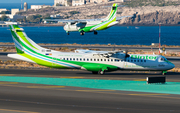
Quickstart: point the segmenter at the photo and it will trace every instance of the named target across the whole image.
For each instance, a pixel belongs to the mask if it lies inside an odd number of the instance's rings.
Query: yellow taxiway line
[[[38,112],[26,111],[17,110],[5,109],[0,109],[0,111],[11,111],[9,112],[13,111],[12,112],[25,113],[40,113]]]

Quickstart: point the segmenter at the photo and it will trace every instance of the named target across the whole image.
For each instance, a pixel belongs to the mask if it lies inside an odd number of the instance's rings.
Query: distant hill
[[[171,5],[175,6],[180,5],[180,0],[127,0],[127,1],[123,3],[123,5],[127,5],[129,7],[135,7],[150,6],[161,6],[159,7],[166,6],[173,6]]]
[[[161,23],[165,25],[180,25],[180,5],[178,5],[179,1],[169,1],[165,1],[165,5],[168,4],[170,5],[166,6],[160,6],[160,4],[165,0],[133,0],[130,2],[132,2],[136,1],[139,6],[137,7],[118,7],[117,14],[117,16],[121,16],[134,15],[134,17],[130,18],[126,18],[120,21],[121,26],[122,25],[156,25],[159,23]],[[62,6],[58,7],[53,7],[45,8],[34,11],[35,10],[30,10],[25,12],[21,11],[22,12],[18,13],[24,16],[27,16],[27,18],[20,21],[42,22],[40,21],[45,18],[50,18],[50,15],[58,15],[58,17],[56,18],[63,19],[89,19],[100,18],[104,18],[109,14],[111,7],[103,7],[106,6],[111,6],[111,5],[116,2],[107,2],[109,3],[95,4],[91,4],[79,6],[74,6],[66,7]],[[140,3],[147,4],[150,2],[150,1],[155,4],[159,4],[159,6],[148,5],[146,6],[140,6]],[[122,6],[122,3],[118,2],[119,6],[121,4]],[[176,6],[171,4],[175,2]]]

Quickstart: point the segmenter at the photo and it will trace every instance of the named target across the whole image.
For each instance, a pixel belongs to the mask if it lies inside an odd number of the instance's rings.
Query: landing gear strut
[[[83,31],[84,30],[80,31],[80,35],[84,35],[86,33]]]
[[[94,35],[97,35],[97,31],[94,31]]]

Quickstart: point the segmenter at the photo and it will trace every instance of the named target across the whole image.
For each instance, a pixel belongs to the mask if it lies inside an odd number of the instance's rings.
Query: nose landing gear
[[[69,31],[65,32],[68,34],[66,35],[69,35]]]
[[[167,73],[167,71],[162,71],[162,75],[166,75]]]

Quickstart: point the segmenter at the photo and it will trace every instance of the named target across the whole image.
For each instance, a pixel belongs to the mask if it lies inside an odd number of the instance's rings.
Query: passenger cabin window
[[[87,60],[88,61],[89,61],[88,57]]]
[[[93,60],[96,61],[96,59]]]
[[[46,52],[51,52],[51,50],[46,50]]]
[[[67,59],[68,61],[68,58]]]
[[[85,62],[85,57],[84,60]]]
[[[130,61],[133,62],[133,60]]]
[[[99,61],[99,59],[96,60]]]
[[[100,60],[103,61],[103,59]]]
[[[69,59],[72,60],[72,58]]]
[[[75,58],[72,59],[75,61]]]
[[[146,60],[143,61],[146,62]]]
[[[108,61],[109,63],[109,58]]]
[[[143,62],[143,60],[140,61]]]
[[[82,61],[81,57],[80,60],[81,61]]]
[[[91,59],[90,59],[91,61],[93,60]]]
[[[139,60],[136,61],[139,62]]]
[[[103,60],[106,61],[106,59]]]
[[[65,60],[65,58],[62,59]]]
[[[110,60],[113,62],[113,59]]]

